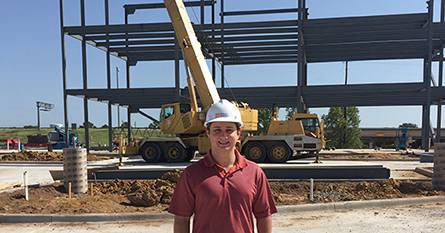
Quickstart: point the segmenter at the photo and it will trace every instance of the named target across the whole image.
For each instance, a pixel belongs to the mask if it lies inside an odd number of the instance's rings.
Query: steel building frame
[[[433,0],[427,0],[428,11],[424,13],[314,19],[309,19],[305,0],[297,0],[299,8],[238,11],[225,11],[224,0],[220,0],[220,23],[216,23],[215,0],[186,1],[186,7],[200,7],[200,23],[194,26],[206,57],[212,60],[212,75],[216,76],[216,63],[221,63],[221,87],[219,91],[223,97],[247,102],[256,107],[287,106],[308,107],[422,105],[422,145],[425,150],[430,149],[430,105],[438,105],[437,126],[437,139],[440,139],[441,119],[441,106],[445,97],[445,89],[443,85],[443,51],[445,35],[444,0],[441,1],[441,11],[440,22],[433,22]],[[176,101],[188,101],[187,89],[180,89],[179,62],[182,58],[171,23],[151,23],[133,24],[129,23],[129,16],[138,10],[163,8],[163,3],[135,4],[124,5],[125,24],[109,25],[108,0],[104,0],[105,9],[105,25],[85,25],[85,0],[80,0],[81,26],[65,26],[63,20],[63,0],[60,0],[60,16],[65,128],[68,126],[67,95],[84,97],[84,121],[88,122],[88,98],[108,102],[109,145],[111,149],[112,116],[110,107],[114,104],[128,106],[127,117],[131,123],[131,113],[137,113],[144,108],[159,108],[161,104]],[[424,59],[423,82],[311,86],[307,85],[307,64],[319,62],[381,60],[384,59]],[[272,63],[297,63],[296,86],[231,88],[230,90],[224,87],[224,65],[268,64]],[[169,60],[175,61],[175,88],[130,88],[130,68],[139,62]],[[66,85],[65,35],[79,39],[82,44],[83,89],[68,89]],[[87,43],[106,52],[107,66],[107,89],[90,89],[87,85],[87,64],[86,47]],[[110,56],[114,55],[126,61],[126,89],[111,89]],[[279,14],[295,12],[296,19],[285,20],[236,22],[225,23],[223,18],[240,15]],[[439,62],[439,80],[437,86],[432,86],[432,62]],[[205,7],[211,7],[211,23],[205,23]],[[86,146],[89,150],[89,133],[87,123],[85,128]],[[131,139],[131,129],[128,123],[128,138]]]

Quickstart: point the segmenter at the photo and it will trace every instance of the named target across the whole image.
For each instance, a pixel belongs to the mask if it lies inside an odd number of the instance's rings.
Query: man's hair
[[[241,124],[240,123],[232,122],[230,123],[234,123],[236,126],[237,130],[240,130],[241,128]],[[207,125],[207,130],[210,130],[210,127],[213,122],[208,124]]]

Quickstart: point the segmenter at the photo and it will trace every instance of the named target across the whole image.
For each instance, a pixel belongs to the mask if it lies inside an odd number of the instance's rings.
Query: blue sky
[[[55,110],[41,113],[41,126],[47,126],[52,123],[63,123],[63,112],[60,49],[59,12],[58,0],[3,0],[0,10],[2,34],[0,41],[2,52],[0,59],[0,104],[2,108],[0,118],[0,127],[36,125],[36,100],[55,104]],[[426,12],[426,0],[338,0],[334,1],[318,0],[306,0],[309,11],[309,18],[318,18]],[[422,80],[422,60],[380,60],[382,61],[349,62],[349,83],[417,82]],[[226,87],[295,85],[296,81],[296,65],[292,64],[226,66]],[[395,127],[404,122],[411,122],[420,125],[421,119],[421,106],[403,107],[360,107],[361,127]],[[174,87],[174,62],[142,62],[132,69],[132,87]],[[344,63],[340,62],[308,64],[308,85],[344,84]],[[82,88],[81,63],[81,47],[79,41],[66,36],[68,88]],[[88,46],[88,85],[92,88],[106,88],[105,56],[104,52]],[[225,0],[226,11],[295,7],[297,0],[264,1],[244,0]],[[103,0],[86,0],[86,25],[104,24]],[[167,22],[168,18],[166,10],[157,10],[139,11],[130,17],[130,23],[151,22]],[[123,23],[124,18],[122,5],[128,3],[161,2],[161,0],[130,1],[118,0],[110,0],[110,20],[112,24]],[[65,25],[80,25],[80,0],[65,0]],[[90,121],[99,126],[107,122],[107,104],[89,101]],[[81,123],[83,119],[82,99],[75,97],[68,97],[70,122]],[[117,86],[114,66],[120,69],[120,87],[125,85],[125,69],[124,62],[112,57],[112,67],[113,87]],[[150,123],[144,117],[134,114],[132,125],[145,126]],[[293,15],[283,15],[282,17],[272,16],[257,16],[251,19],[257,20],[288,19]],[[197,21],[195,15],[199,17],[199,8],[189,11],[192,21]],[[432,106],[431,121],[435,127],[436,117],[436,107]],[[435,20],[438,21],[440,0],[435,2]],[[327,113],[327,109],[311,109],[311,111],[321,114]],[[227,17],[226,22],[244,19],[241,17]],[[113,124],[116,124],[116,108],[113,107]],[[157,116],[158,110],[144,110],[148,113]],[[126,120],[126,112],[121,110],[121,120]],[[437,65],[432,71],[437,80]],[[181,82],[182,86],[186,85],[183,73]],[[279,83],[275,77],[280,74]]]

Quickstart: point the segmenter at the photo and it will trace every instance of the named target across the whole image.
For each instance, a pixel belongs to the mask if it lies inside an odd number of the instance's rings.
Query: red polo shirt
[[[204,158],[186,168],[177,185],[168,211],[173,214],[185,217],[191,217],[194,213],[193,226],[193,233],[250,233],[254,232],[253,217],[260,218],[268,217],[272,214],[277,212],[267,179],[261,168],[253,162],[247,160],[236,151],[236,163],[234,167],[227,172],[213,160],[211,154],[207,154]]]

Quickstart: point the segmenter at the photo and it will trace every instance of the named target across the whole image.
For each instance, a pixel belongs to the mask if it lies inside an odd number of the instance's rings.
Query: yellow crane
[[[182,0],[163,0],[170,17],[178,43],[181,49],[187,70],[188,77],[187,81],[190,99],[190,103],[177,103],[165,104],[161,106],[160,121],[160,128],[163,133],[171,134],[177,136],[172,138],[154,137],[145,139],[138,144],[136,151],[148,162],[157,162],[161,161],[172,162],[178,162],[189,161],[197,151],[202,154],[208,153],[209,142],[204,129],[205,113],[209,107],[220,100],[220,98],[207,65],[198,40]],[[255,136],[251,134],[257,130],[258,120],[258,111],[249,107],[247,103],[237,103],[244,125],[243,129],[244,133],[240,143],[241,151],[247,158],[256,162],[285,162],[293,156],[303,151],[314,152],[320,151],[324,144],[322,123],[316,114],[297,113],[290,119],[283,121],[273,118],[266,134]],[[200,106],[199,107],[195,90],[199,94]]]

